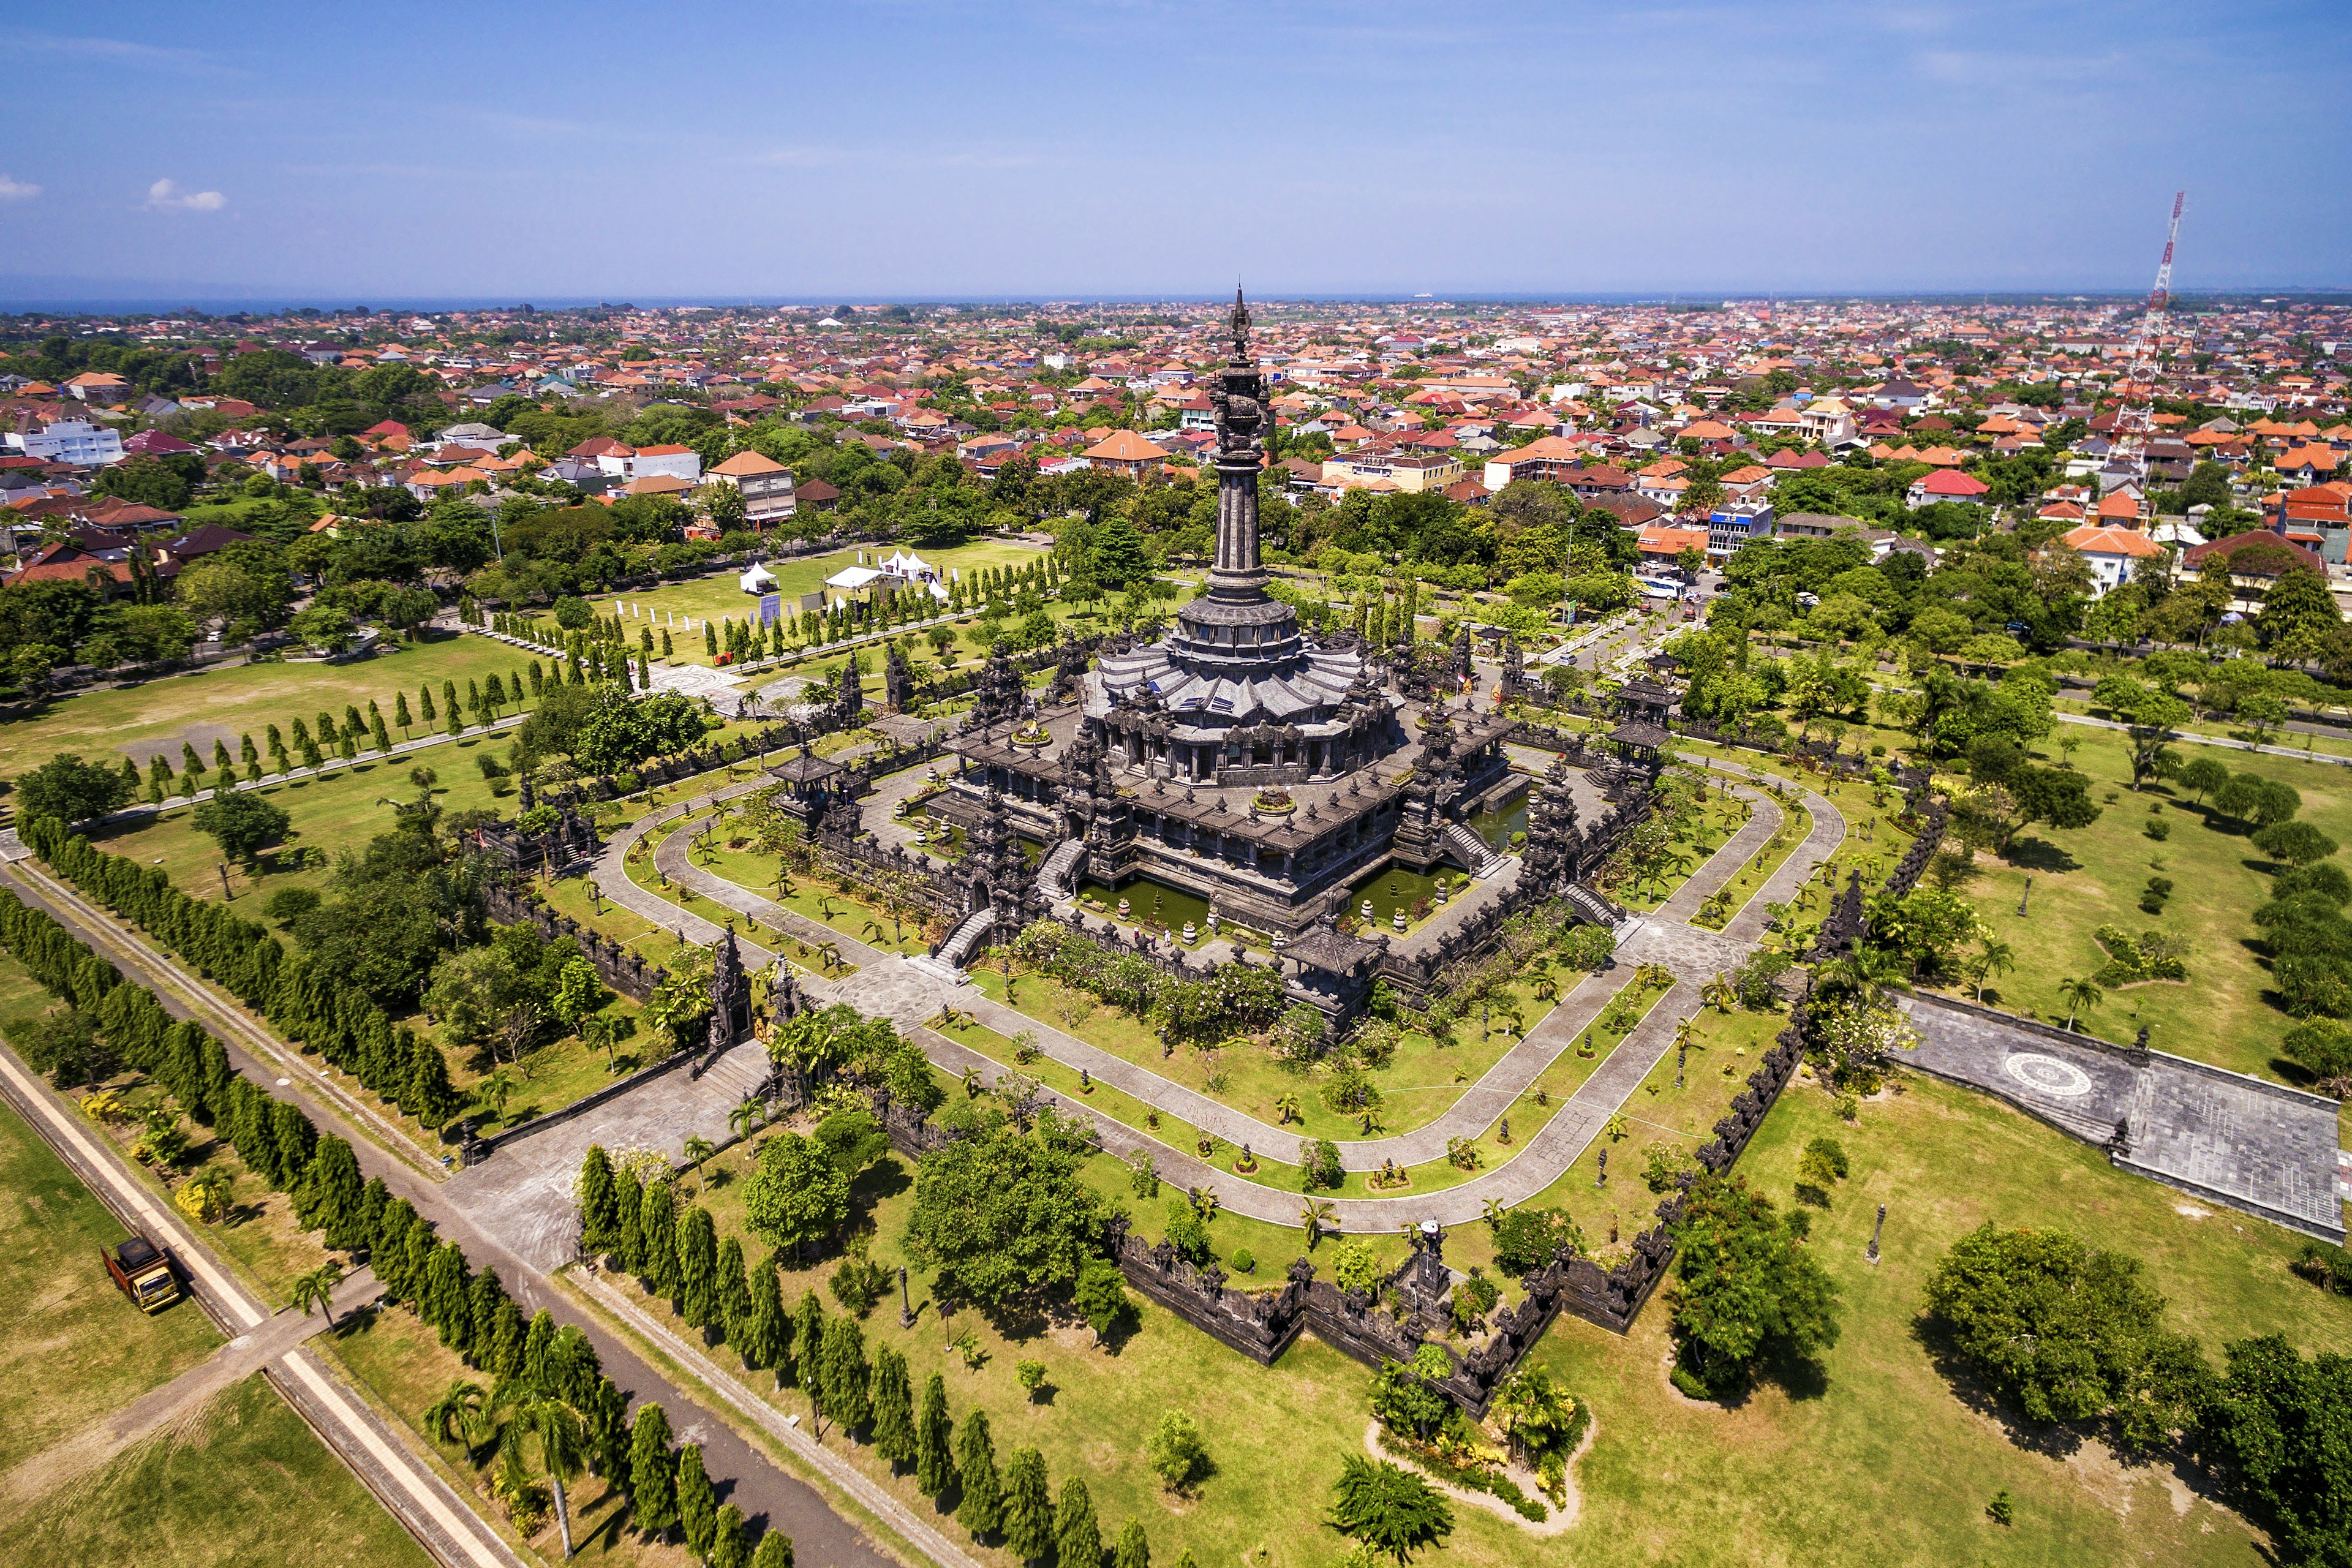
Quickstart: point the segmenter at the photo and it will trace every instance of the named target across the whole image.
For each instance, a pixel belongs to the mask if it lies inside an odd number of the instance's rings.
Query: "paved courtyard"
[[[2325,1239],[2341,1243],[2346,1232],[2336,1186],[2338,1123],[2336,1101],[2158,1052],[2138,1053],[1926,995],[1904,1002],[1921,1043],[1904,1061],[1935,1076],[1978,1088],[2090,1142],[2113,1145],[2114,1163],[2190,1193]]]

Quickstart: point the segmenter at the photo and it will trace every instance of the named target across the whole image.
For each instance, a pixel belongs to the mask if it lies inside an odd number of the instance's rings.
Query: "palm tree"
[[[764,1124],[767,1117],[766,1103],[756,1097],[748,1097],[730,1110],[729,1123],[730,1134],[739,1139],[748,1139],[753,1131]]]
[[[587,1449],[586,1426],[570,1404],[522,1384],[501,1385],[498,1403],[504,1405],[512,1397],[511,1415],[499,1435],[501,1456],[518,1465],[525,1444],[535,1439],[542,1468],[548,1476],[565,1558],[569,1559],[575,1551],[570,1530],[563,1479],[582,1470]]]
[[[698,1191],[701,1185],[701,1165],[716,1150],[716,1146],[709,1141],[698,1135],[693,1135],[686,1139],[683,1145],[683,1152],[698,1179]]]
[[[422,1414],[427,1436],[442,1441],[460,1444],[470,1461],[490,1432],[486,1394],[478,1384],[460,1379],[452,1382],[435,1403]]]
[[[602,1048],[606,1050],[608,1057],[608,1071],[618,1070],[614,1052],[617,1037],[614,1021],[601,1013],[582,1019],[579,1028],[580,1037],[592,1049]]]
[[[1303,1205],[1300,1216],[1310,1251],[1315,1248],[1323,1226],[1336,1226],[1337,1215],[1335,1205],[1326,1201],[1310,1199]]]
[[[1498,1199],[1489,1198],[1484,1201],[1482,1217],[1491,1229],[1497,1226],[1507,1212],[1506,1207]]]
[[[2010,973],[2014,967],[2014,953],[2011,944],[1989,936],[1983,939],[1979,952],[1969,965],[1968,973],[1974,984],[1978,1003],[1982,1004],[1986,982],[1994,974]]]
[[[2061,980],[2058,986],[2060,995],[2069,1003],[2069,1012],[2065,1026],[2066,1031],[2073,1032],[2077,1013],[2095,1008],[2104,1002],[2104,991],[2090,978],[2065,977]]]
[[[517,1086],[512,1073],[504,1066],[499,1066],[477,1086],[478,1098],[491,1107],[495,1115],[503,1121],[506,1108]]]
[[[328,1329],[334,1328],[333,1289],[344,1276],[341,1266],[330,1260],[297,1277],[290,1284],[291,1305],[300,1310],[307,1319],[315,1309],[325,1316]]]
[[[1298,1118],[1300,1110],[1299,1098],[1295,1094],[1286,1092],[1276,1098],[1274,1104],[1277,1116],[1277,1125],[1285,1124]]]

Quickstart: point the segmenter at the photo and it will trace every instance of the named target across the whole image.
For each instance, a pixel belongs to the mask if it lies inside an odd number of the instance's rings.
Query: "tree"
[[[2204,1366],[2194,1342],[2164,1330],[2164,1299],[2146,1283],[2137,1259],[2092,1247],[2062,1229],[2000,1229],[1989,1222],[1953,1244],[1929,1278],[1923,1300],[1934,1331],[1957,1363],[2036,1422],[2109,1423],[2119,1438],[2144,1447],[2188,1423]]]
[[[1106,1258],[1089,1258],[1080,1268],[1074,1289],[1074,1303],[1093,1331],[1097,1344],[1132,1310],[1132,1302],[1126,1290],[1122,1276],[1117,1266]]]
[[[751,1558],[747,1524],[740,1508],[732,1502],[720,1507],[714,1521],[712,1546],[706,1558],[709,1568],[749,1568]]]
[[[953,1478],[952,1443],[953,1432],[941,1373],[931,1373],[924,1388],[920,1412],[916,1423],[915,1468],[918,1488],[925,1495],[936,1498],[947,1489]]]
[[[1054,1544],[1058,1568],[1101,1568],[1102,1545],[1098,1521],[1088,1488],[1081,1478],[1074,1476],[1065,1480],[1054,1514]]]
[[[751,1559],[751,1568],[795,1568],[792,1539],[772,1527],[762,1535]]]
[[[2320,634],[2344,623],[2324,576],[2300,563],[2274,578],[2264,594],[2263,606],[2256,618],[2256,627],[2266,648],[2294,647],[2298,637],[2314,640]]]
[[[1672,1325],[1678,1349],[1677,1370],[1706,1394],[1724,1394],[1743,1384],[1760,1358],[1769,1351],[1808,1358],[1837,1342],[1837,1288],[1811,1254],[1801,1247],[1769,1199],[1748,1190],[1744,1177],[1703,1173],[1685,1193],[1683,1214],[1670,1227],[1679,1248]]]
[[[1148,1454],[1152,1468],[1169,1490],[1185,1492],[1208,1468],[1209,1457],[1197,1424],[1188,1412],[1171,1408],[1163,1412],[1148,1444]]]
[[[2069,1011],[2064,1028],[2071,1032],[2078,1012],[2095,1009],[2104,1002],[2104,991],[2089,977],[2063,977],[2058,984],[2059,994],[2068,1003]]]
[[[2286,820],[2260,829],[2252,837],[2252,842],[2273,860],[2299,867],[2320,861],[2336,853],[2339,847],[2336,842],[2308,822]]]
[[[2150,778],[2161,776],[2168,770],[2170,759],[2168,743],[2174,730],[2191,717],[2188,705],[2166,689],[2125,676],[2114,675],[2101,679],[2093,690],[2093,700],[2107,709],[2126,726],[2134,789],[2137,790]]]
[[[1402,1568],[1415,1550],[1436,1543],[1453,1531],[1453,1515],[1445,1500],[1420,1477],[1395,1465],[1351,1454],[1343,1458],[1341,1475],[1334,1484],[1330,1523],[1374,1552],[1391,1557]]]
[[[639,1531],[649,1536],[659,1537],[679,1522],[677,1500],[677,1458],[672,1449],[669,1426],[662,1405],[649,1402],[640,1405],[631,1431],[629,1486],[632,1515]]]
[[[224,788],[216,791],[213,798],[197,805],[190,816],[194,826],[215,839],[224,856],[251,866],[263,848],[282,842],[291,825],[290,813],[257,792],[233,792]]]
[[[2298,815],[2301,805],[2300,794],[2291,785],[2250,772],[2237,773],[2213,793],[2214,808],[2238,821],[2262,829],[2290,821]]]
[[[610,1160],[601,1144],[592,1144],[585,1154],[576,1189],[582,1215],[582,1246],[590,1254],[610,1253],[617,1244],[619,1225],[614,1178]]]
[[[717,1241],[714,1223],[708,1210],[698,1205],[688,1209],[678,1232],[678,1277],[681,1315],[689,1328],[705,1329],[718,1320]]]
[[[871,1385],[873,1415],[871,1437],[877,1453],[895,1468],[911,1463],[916,1458],[917,1436],[908,1368],[904,1355],[886,1344],[876,1349]]]
[[[1147,1534],[1140,1521],[1129,1520],[1122,1528],[1113,1552],[1112,1568],[1150,1568],[1150,1559]]]
[[[321,605],[315,605],[293,615],[287,628],[312,652],[330,655],[346,651],[355,637],[355,626],[352,616],[342,610]]]
[[[78,754],[65,753],[53,757],[16,780],[16,816],[21,824],[51,817],[68,827],[120,808],[131,798],[133,787],[120,771],[99,763],[84,762]]]
[[[2280,1334],[2231,1343],[2225,1351],[2226,1369],[2217,1383],[2195,1436],[2203,1455],[2219,1460],[2232,1500],[2268,1530],[2281,1563],[2337,1566],[2352,1560],[2352,1360],[2326,1351],[2306,1359]]]
[[[500,1398],[520,1395],[501,1433],[501,1447],[518,1458],[526,1442],[536,1443],[542,1469],[548,1477],[566,1559],[575,1552],[570,1527],[564,1481],[583,1468],[588,1452],[588,1433],[583,1415],[558,1392],[538,1380],[527,1379],[500,1384]]]
[[[716,1530],[717,1498],[705,1470],[700,1444],[687,1444],[679,1450],[677,1460],[676,1491],[679,1525],[688,1550],[707,1562]]]
[[[340,1264],[330,1261],[296,1277],[289,1289],[290,1305],[300,1310],[305,1317],[311,1315],[314,1308],[325,1316],[329,1329],[333,1327],[332,1291],[343,1276]]]
[[[1079,1182],[1075,1156],[1045,1136],[1002,1130],[990,1136],[961,1139],[922,1157],[918,1166],[914,1204],[905,1241],[913,1260],[940,1268],[958,1291],[981,1303],[999,1303],[1075,1279],[1082,1262],[1096,1252],[1101,1229],[1104,1201]]]
[[[2225,763],[2210,756],[2200,756],[2183,763],[2176,773],[2176,782],[2189,792],[2201,805],[2203,798],[2230,783],[2231,774]]]
[[[819,1386],[824,1411],[845,1434],[866,1423],[872,1412],[868,1390],[870,1371],[865,1352],[862,1331],[855,1318],[845,1314],[829,1319],[825,1324],[820,1356]]]
[[[976,1539],[997,1531],[1003,1521],[1003,1492],[995,1462],[989,1421],[985,1411],[976,1409],[965,1418],[957,1448],[957,1468],[961,1474],[962,1494],[955,1517]]]
[[[757,1170],[743,1186],[746,1221],[754,1233],[780,1248],[791,1248],[797,1257],[846,1222],[849,1215],[849,1183],[824,1147],[793,1131],[783,1131],[768,1140],[760,1152]]]
[[[1007,1547],[1018,1557],[1034,1563],[1050,1557],[1055,1549],[1054,1513],[1045,1467],[1040,1450],[1031,1447],[1015,1447],[1005,1467],[1002,1527]]]

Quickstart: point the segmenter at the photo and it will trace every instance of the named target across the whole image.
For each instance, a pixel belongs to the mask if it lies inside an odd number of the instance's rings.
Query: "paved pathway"
[[[1918,994],[1902,1001],[1920,1041],[1905,1064],[1991,1094],[2089,1142],[2106,1145],[2123,1124],[2127,1142],[2113,1149],[2115,1163],[2195,1194],[2339,1244],[2346,1236],[2336,1184],[2339,1136],[2338,1104],[2331,1100],[2157,1051],[2145,1054],[1932,995]]]

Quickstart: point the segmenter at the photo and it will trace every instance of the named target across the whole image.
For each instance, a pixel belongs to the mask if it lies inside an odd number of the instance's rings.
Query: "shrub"
[[[1166,1212],[1166,1238],[1178,1254],[1196,1265],[1205,1264],[1211,1257],[1211,1246],[1206,1227],[1188,1198],[1172,1196],[1168,1199]]]
[[[1148,1444],[1148,1456],[1153,1470],[1170,1490],[1183,1492],[1210,1468],[1210,1459],[1196,1421],[1187,1413],[1174,1408],[1164,1411]]]
[[[1495,1226],[1494,1242],[1496,1266],[1516,1278],[1524,1278],[1550,1263],[1563,1247],[1573,1256],[1581,1256],[1585,1249],[1580,1231],[1571,1217],[1559,1209],[1524,1207],[1507,1212]]]
[[[1386,1272],[1370,1244],[1359,1237],[1349,1237],[1339,1242],[1333,1249],[1331,1264],[1333,1281],[1341,1290],[1355,1293],[1369,1293],[1376,1289]]]
[[[2145,912],[2160,916],[2174,889],[2174,884],[2171,879],[2158,876],[2149,878],[2140,896],[2138,907]]]
[[[2005,1489],[1996,1492],[1986,1507],[1986,1514],[1996,1523],[2005,1526],[2012,1525],[2014,1518],[2014,1507],[2011,1493]]]
[[[1254,1273],[1255,1259],[1254,1254],[1247,1247],[1236,1249],[1232,1255],[1230,1261],[1234,1271],[1243,1274]]]
[[[2103,925],[2095,931],[2095,938],[2110,960],[2093,975],[2101,986],[2116,987],[2154,980],[2185,981],[2189,974],[2181,956],[2182,942],[2159,931],[2144,931],[2137,940],[2117,926]]]
[[[289,922],[318,908],[322,901],[321,894],[315,889],[305,887],[284,887],[272,891],[263,902],[262,912],[267,918],[283,923]]]
[[[1016,1363],[1015,1374],[1017,1384],[1034,1396],[1037,1390],[1045,1383],[1046,1365],[1040,1360],[1025,1359]]]
[[[1327,1139],[1300,1141],[1300,1160],[1302,1190],[1309,1192],[1339,1186],[1345,1176],[1336,1142]]]
[[[2172,826],[2168,820],[2158,817],[2152,817],[2144,824],[2143,832],[2147,837],[2160,842],[2168,839]]]
[[[852,1257],[843,1259],[831,1277],[827,1288],[844,1308],[862,1317],[888,1291],[893,1279],[891,1270],[865,1258]]]

